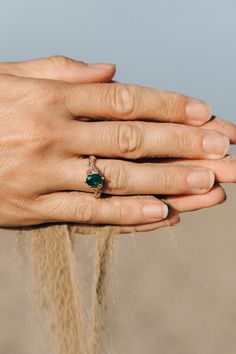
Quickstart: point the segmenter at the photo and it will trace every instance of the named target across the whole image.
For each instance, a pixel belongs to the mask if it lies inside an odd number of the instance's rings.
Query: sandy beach
[[[103,353],[116,354],[205,354],[235,354],[236,350],[235,328],[236,324],[236,284],[235,277],[236,261],[235,252],[236,248],[235,215],[236,185],[227,185],[226,190],[229,196],[225,203],[214,208],[182,215],[182,221],[178,226],[153,232],[119,236],[112,265],[112,278],[110,282],[110,302],[109,302]],[[32,321],[29,293],[29,269],[25,269],[21,262],[16,260],[16,250],[15,233],[1,229],[0,266],[0,354],[37,354],[48,354],[39,350],[40,335],[36,325]],[[86,266],[86,257],[82,262]]]

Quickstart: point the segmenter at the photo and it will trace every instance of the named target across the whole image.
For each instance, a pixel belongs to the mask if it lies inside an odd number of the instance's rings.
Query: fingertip
[[[217,116],[212,116],[209,122],[208,122],[202,126],[203,129],[214,130],[215,130],[229,137],[231,145],[232,144],[236,144],[236,125],[232,122],[225,120],[224,120]]]
[[[209,190],[212,189],[213,185],[214,187],[215,179],[215,175],[213,171],[211,170],[209,170],[210,182]]]
[[[220,133],[216,132],[211,132],[208,134],[206,134],[203,140],[203,148],[207,158],[212,159],[221,159],[227,155],[229,151],[230,143],[230,141],[228,137]]]
[[[142,207],[142,211],[145,221],[146,222],[147,222],[154,219],[157,220],[162,220],[167,218],[169,211],[168,206],[164,203],[157,200],[154,204],[153,200],[152,202],[146,202]]]
[[[87,82],[110,83],[112,80],[116,72],[116,68],[115,64],[109,64],[95,63],[93,64],[87,64],[86,78],[85,81]]]
[[[106,78],[107,76],[109,83],[116,73],[116,66],[115,64],[101,63],[93,63],[91,64],[87,64],[87,67],[90,69],[92,69],[94,74],[102,75],[102,76]]]
[[[115,73],[115,64],[105,64],[100,63],[88,64],[87,63],[70,59],[67,59],[65,66],[58,64],[57,68],[59,67],[59,71],[57,70],[56,74],[59,79],[75,84],[80,83],[110,83]]]
[[[169,213],[169,209],[168,205],[164,203],[163,206],[163,218],[166,219],[167,218]]]
[[[185,111],[187,116],[189,120],[192,125],[200,126],[204,124],[210,120],[212,116],[213,112],[211,107],[203,101],[191,98],[190,98],[187,103]]]
[[[226,195],[224,190],[221,186],[217,184],[211,189],[208,193],[200,195],[191,195],[169,196],[164,199],[167,203],[180,212],[186,212],[198,210],[213,207],[219,204],[222,204],[226,199]]]
[[[90,63],[88,64],[87,65],[87,66],[93,69],[98,70],[105,70],[114,71],[116,70],[116,66],[115,64],[107,63]]]
[[[158,230],[160,228],[174,226],[180,222],[180,217],[178,211],[170,207],[168,209],[168,217],[164,220],[162,220],[155,222],[145,224],[121,226],[120,229],[120,233],[125,234],[141,232],[146,232]]]
[[[194,169],[189,173],[187,177],[187,181],[188,185],[192,191],[201,194],[207,193],[213,186],[215,181],[215,177],[214,172],[206,168],[197,168],[195,169]]]
[[[225,191],[220,185],[216,185],[214,189],[215,196],[216,200],[216,204],[222,204],[227,200],[227,196]]]

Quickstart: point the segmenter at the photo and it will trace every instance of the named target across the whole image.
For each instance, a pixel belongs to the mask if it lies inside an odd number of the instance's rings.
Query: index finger
[[[67,107],[73,116],[77,116],[95,118],[100,118],[116,120],[144,120],[181,123],[192,125],[199,126],[207,122],[212,117],[212,110],[207,104],[200,100],[181,95],[176,93],[138,86],[134,85],[114,83],[111,84],[101,83],[95,84],[87,84],[69,85],[66,91],[66,101]]]

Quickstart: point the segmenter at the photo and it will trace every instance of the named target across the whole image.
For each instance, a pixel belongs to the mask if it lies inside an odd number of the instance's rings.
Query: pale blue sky
[[[14,60],[39,57],[54,54],[62,54],[91,62],[113,62],[117,64],[118,70],[117,80],[137,83],[179,92],[199,97],[207,101],[213,106],[215,114],[219,115],[236,122],[235,98],[236,88],[236,0],[171,0],[148,0],[144,1],[132,0],[70,0],[66,1],[58,0],[0,0],[0,41],[1,45],[0,60]]]

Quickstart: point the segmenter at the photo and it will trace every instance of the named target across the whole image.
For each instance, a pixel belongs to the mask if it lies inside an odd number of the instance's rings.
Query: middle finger
[[[146,157],[178,157],[195,158],[218,159],[225,156],[229,147],[229,138],[219,132],[205,129],[188,126],[169,123],[159,123],[131,121],[125,122],[116,121],[100,122],[80,122],[73,120],[68,132],[68,142],[66,145],[69,151],[77,155],[94,155],[102,157],[136,159]]]

